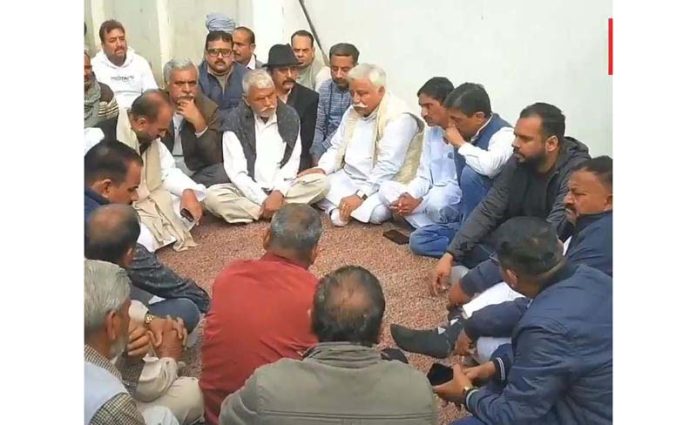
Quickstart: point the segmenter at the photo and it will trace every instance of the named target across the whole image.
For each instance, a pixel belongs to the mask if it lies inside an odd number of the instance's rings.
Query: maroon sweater
[[[202,368],[199,384],[204,396],[206,422],[217,425],[220,406],[225,397],[241,388],[257,367],[274,362],[281,358],[300,359],[303,352],[316,344],[316,337],[311,333],[309,313],[318,281],[308,270],[284,258],[267,253],[260,260],[234,261],[220,273],[213,284],[211,308],[206,318],[202,348]]]

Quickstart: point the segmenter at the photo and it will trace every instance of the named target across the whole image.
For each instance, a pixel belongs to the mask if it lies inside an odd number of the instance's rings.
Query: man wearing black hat
[[[296,83],[298,76],[298,68],[300,64],[289,45],[276,44],[269,49],[268,61],[265,65],[273,80],[278,98],[282,101],[295,109],[300,118],[300,134],[302,149],[300,165],[300,171],[311,167],[311,159],[310,150],[314,137],[319,96],[317,92]]]

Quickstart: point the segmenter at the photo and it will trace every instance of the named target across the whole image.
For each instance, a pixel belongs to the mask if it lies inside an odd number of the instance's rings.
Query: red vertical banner
[[[608,75],[613,76],[613,18],[609,18],[608,21]]]

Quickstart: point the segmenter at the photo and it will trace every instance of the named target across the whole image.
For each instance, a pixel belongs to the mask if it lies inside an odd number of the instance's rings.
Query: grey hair
[[[270,241],[271,245],[286,249],[290,249],[305,254],[310,252],[317,244],[323,232],[323,230],[319,213],[311,207],[305,204],[287,204],[274,214],[271,223],[271,230]]]
[[[247,96],[251,87],[264,88],[262,89],[272,88],[274,87],[274,83],[269,73],[264,69],[257,69],[249,71],[245,74],[242,81],[243,95]]]
[[[106,316],[111,312],[119,310],[129,298],[130,290],[130,280],[125,270],[117,265],[107,262],[96,260],[90,260],[84,259],[84,330],[86,335],[104,326]]]
[[[165,84],[169,84],[172,72],[189,68],[190,66],[196,70],[196,74],[198,74],[198,69],[194,63],[189,59],[176,59],[176,58],[169,61],[164,65],[163,70],[163,75]]]
[[[386,74],[384,70],[376,65],[363,63],[357,65],[348,72],[347,79],[350,81],[358,79],[367,79],[376,87],[386,87]]]

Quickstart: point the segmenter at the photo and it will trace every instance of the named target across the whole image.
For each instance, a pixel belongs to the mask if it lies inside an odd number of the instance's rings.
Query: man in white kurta
[[[410,112],[404,102],[385,90],[385,72],[374,65],[360,64],[351,70],[348,76],[354,103],[345,113],[327,151],[321,157],[316,168],[307,170],[301,175],[324,174],[328,176],[330,189],[325,199],[317,204],[330,215],[333,225],[344,226],[353,218],[361,222],[378,224],[390,218],[392,213],[381,201],[378,193],[381,185],[388,181],[409,182],[415,175],[422,145],[422,133],[423,125],[419,118]]]
[[[213,185],[208,189],[205,206],[210,212],[230,223],[249,223],[263,217],[269,219],[284,203],[304,203],[311,204],[323,198],[328,189],[326,176],[316,174],[297,177],[301,157],[300,124],[298,115],[292,108],[277,100],[273,81],[265,70],[253,70],[244,77],[244,101],[233,112],[223,127],[223,167],[231,183]]]
[[[454,159],[455,152],[444,136],[443,128],[447,128],[449,123],[448,113],[443,103],[448,94],[454,89],[453,84],[445,77],[432,77],[418,91],[418,101],[421,108],[421,116],[429,126],[425,130],[422,152],[416,178],[407,184],[390,181],[382,183],[379,192],[380,199],[393,213],[401,215],[415,228],[436,224],[456,222],[460,215],[461,190],[459,187]]]

